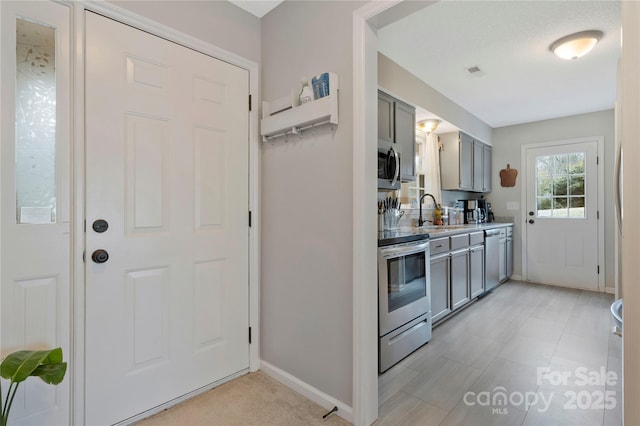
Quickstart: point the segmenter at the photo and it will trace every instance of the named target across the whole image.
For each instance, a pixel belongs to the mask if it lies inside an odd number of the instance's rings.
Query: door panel
[[[528,281],[594,290],[598,290],[598,190],[597,141],[591,142],[570,143],[526,149],[527,171],[527,206],[526,227],[527,239],[526,256]]]
[[[65,361],[70,360],[71,294],[70,184],[71,62],[70,10],[67,5],[51,2],[16,2],[0,1],[2,77],[0,88],[2,108],[0,142],[1,204],[0,227],[1,245],[0,270],[1,274],[0,313],[0,359],[16,350],[62,347]],[[20,387],[13,402],[9,424],[16,425],[69,424],[70,366],[64,381],[55,387],[36,379],[26,380]]]
[[[86,336],[86,424],[102,424],[119,422],[248,368],[248,199],[248,72],[236,67],[92,13],[87,13],[86,98],[87,223],[104,218],[110,227],[100,234],[87,225]],[[110,256],[104,264],[91,261],[92,252],[104,248]]]

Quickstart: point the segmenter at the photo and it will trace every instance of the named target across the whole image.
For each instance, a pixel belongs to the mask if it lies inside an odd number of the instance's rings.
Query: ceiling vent
[[[483,71],[478,67],[480,66],[474,65],[476,66],[471,66],[466,68],[468,75],[475,77],[480,77],[484,75],[484,71]]]

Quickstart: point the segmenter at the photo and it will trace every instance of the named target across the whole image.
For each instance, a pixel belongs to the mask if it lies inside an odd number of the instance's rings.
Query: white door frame
[[[600,272],[598,275],[598,291],[605,292],[605,286],[606,268],[605,261],[604,226],[606,219],[606,215],[604,207],[604,137],[602,136],[580,138],[527,144],[521,146],[521,206],[522,215],[520,224],[521,228],[521,245],[522,279],[524,280],[528,276],[527,251],[527,222],[528,218],[525,213],[527,201],[527,190],[529,181],[532,177],[528,176],[527,159],[527,150],[534,148],[545,148],[543,147],[570,145],[588,142],[597,142],[597,153],[598,157],[597,166],[597,209],[599,213],[599,218],[597,222],[598,234],[598,262],[600,266]]]
[[[386,1],[371,1],[353,12],[353,210],[353,363],[353,392],[352,399],[353,417],[352,421],[355,426],[367,426],[374,422],[378,416],[378,341],[377,318],[378,314],[377,291],[377,226],[375,210],[377,199],[377,187],[375,183],[375,171],[377,144],[371,141],[377,141],[377,42],[376,27],[367,22],[403,0],[390,0]]]
[[[73,165],[72,182],[73,190],[72,199],[73,229],[72,252],[73,265],[71,277],[73,288],[72,353],[70,357],[72,384],[72,424],[84,424],[84,393],[85,383],[84,344],[85,324],[84,319],[85,297],[85,266],[83,259],[85,243],[84,225],[85,211],[85,171],[84,162],[85,150],[84,127],[84,68],[85,10],[92,11],[194,50],[247,70],[249,74],[249,92],[252,96],[252,106],[249,115],[249,208],[254,219],[248,231],[249,246],[249,325],[252,330],[252,342],[249,348],[249,370],[253,372],[260,368],[259,282],[260,249],[260,222],[254,218],[260,218],[260,161],[260,142],[258,126],[258,111],[259,83],[258,64],[233,53],[112,4],[104,2],[80,1],[73,3],[72,33],[75,50],[73,68],[73,127],[72,158]],[[153,410],[158,412],[167,407],[163,406]],[[171,405],[175,405],[178,401],[172,401]]]

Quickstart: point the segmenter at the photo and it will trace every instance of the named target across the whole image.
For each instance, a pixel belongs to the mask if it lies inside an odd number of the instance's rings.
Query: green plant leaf
[[[19,383],[25,380],[41,365],[54,365],[62,363],[62,348],[57,348],[52,350],[27,350],[17,351],[8,355],[0,365],[0,376],[13,382]],[[64,368],[66,372],[66,364]]]
[[[35,369],[31,375],[34,376],[40,377],[45,383],[55,385],[61,383],[64,378],[66,371],[67,365],[66,361],[62,363],[54,364],[41,365]]]

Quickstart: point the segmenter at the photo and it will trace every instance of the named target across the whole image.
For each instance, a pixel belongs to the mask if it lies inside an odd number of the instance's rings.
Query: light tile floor
[[[375,425],[581,425],[622,425],[621,338],[611,333],[612,324],[609,311],[612,295],[548,286],[509,281],[450,319],[435,327],[431,341],[379,377],[379,417]],[[603,377],[608,371],[617,376],[616,380]],[[542,378],[542,368],[547,368],[548,374]]]

